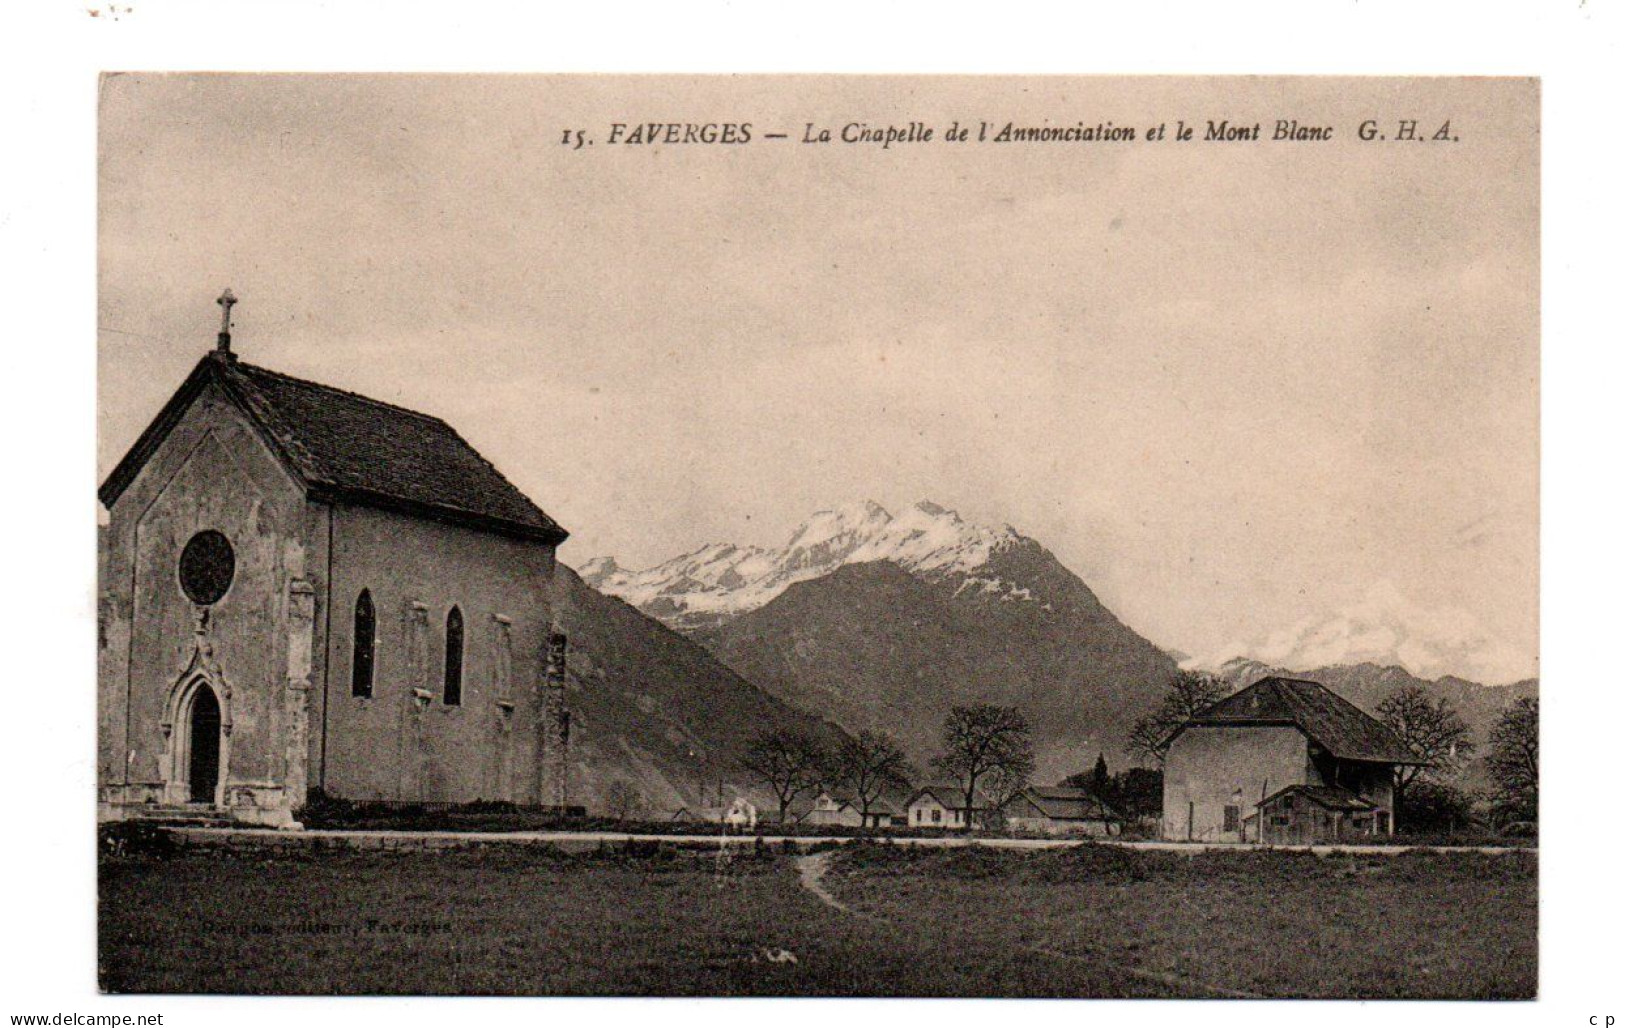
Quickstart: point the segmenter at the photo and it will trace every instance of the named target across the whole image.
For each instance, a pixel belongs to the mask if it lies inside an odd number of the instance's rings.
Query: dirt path
[[[1268,998],[1260,994],[1225,988],[1187,977],[1140,968],[1094,957],[1085,957],[1059,950],[1042,947],[1020,947],[1026,951],[1057,959],[1105,966],[1127,975],[1183,991],[1193,991],[1223,998],[1254,999]],[[854,909],[834,895],[824,881],[835,854],[824,852],[795,858],[800,884],[826,905],[847,915],[881,921],[876,915]]]
[[[825,852],[797,857],[797,868],[801,885],[820,899],[824,904],[844,913],[857,915],[859,913],[841,901],[828,889],[823,880],[830,866],[832,854]]]

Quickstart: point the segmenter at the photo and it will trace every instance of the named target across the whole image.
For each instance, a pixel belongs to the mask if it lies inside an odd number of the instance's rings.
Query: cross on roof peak
[[[228,286],[215,302],[222,307],[222,317],[221,326],[217,339],[217,352],[228,356],[232,356],[230,331],[231,325],[231,309],[238,301]]]

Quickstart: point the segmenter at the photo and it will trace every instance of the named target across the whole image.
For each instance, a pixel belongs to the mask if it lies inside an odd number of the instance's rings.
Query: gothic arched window
[[[356,601],[354,617],[352,664],[352,695],[356,697],[371,697],[373,693],[376,628],[376,616],[370,593],[364,588]]]
[[[458,706],[461,702],[464,632],[463,619],[459,607],[453,606],[448,613],[446,621],[443,703],[448,706]]]

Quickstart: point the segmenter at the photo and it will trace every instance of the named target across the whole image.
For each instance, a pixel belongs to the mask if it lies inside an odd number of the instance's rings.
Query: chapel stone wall
[[[332,507],[332,608],[318,703],[326,703],[326,722],[313,742],[314,785],[345,799],[441,803],[483,799],[541,803],[537,718],[553,611],[551,595],[555,555],[553,546],[342,503]],[[361,590],[367,590],[377,615],[372,696],[353,696],[354,614]],[[461,610],[464,639],[460,704],[445,703],[446,621],[453,604]]]

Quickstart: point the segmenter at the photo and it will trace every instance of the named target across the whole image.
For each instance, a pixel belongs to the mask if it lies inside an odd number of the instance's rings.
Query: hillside
[[[893,515],[873,502],[816,513],[779,549],[716,543],[642,571],[630,571],[603,557],[584,565],[587,580],[701,642],[746,679],[798,709],[828,717],[849,731],[871,728],[893,733],[921,765],[936,751],[942,719],[952,705],[986,701],[1018,705],[1034,724],[1042,782],[1084,769],[1103,751],[1114,765],[1124,760],[1130,726],[1159,700],[1177,661],[1196,667],[1207,663],[1159,651],[1116,618],[1084,583],[1039,543],[1007,526],[978,526],[928,501]],[[1457,616],[1421,611],[1388,588],[1375,591],[1348,613],[1323,623],[1308,621],[1271,636],[1268,645],[1293,654],[1363,653],[1372,638],[1393,640],[1426,666],[1501,663],[1492,640]],[[1211,667],[1235,689],[1270,674],[1285,673],[1320,681],[1369,712],[1407,684],[1450,700],[1482,745],[1500,711],[1518,697],[1537,692],[1534,679],[1489,688],[1448,674],[1424,679],[1388,662],[1336,661],[1299,665],[1234,657]]]
[[[735,768],[743,747],[755,733],[776,726],[801,726],[837,738],[838,728],[794,710],[737,675],[699,645],[617,599],[603,595],[584,583],[574,571],[560,564],[558,618],[571,637],[569,700],[572,712],[572,774],[576,794],[592,808],[601,808],[604,791],[617,779],[635,787],[654,810],[715,802],[719,781],[755,797],[762,790]]]

